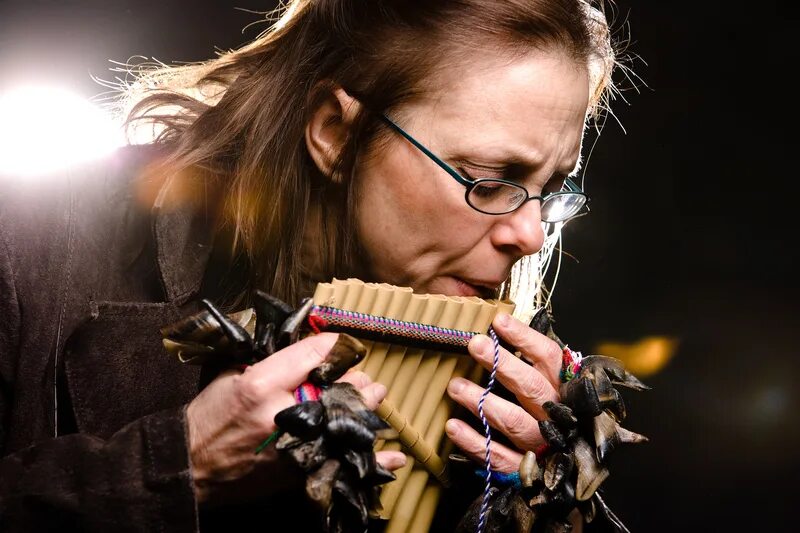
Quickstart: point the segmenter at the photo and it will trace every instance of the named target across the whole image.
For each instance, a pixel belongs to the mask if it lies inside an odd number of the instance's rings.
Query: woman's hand
[[[245,369],[243,373],[232,370],[224,372],[213,381],[189,404],[186,415],[188,428],[190,457],[196,497],[199,502],[241,501],[257,496],[266,496],[278,490],[300,486],[303,476],[280,458],[273,445],[256,454],[255,449],[277,429],[274,418],[279,411],[295,404],[294,390],[307,379],[309,372],[321,364],[338,339],[338,334],[323,333],[302,340]],[[374,383],[362,372],[350,371],[339,381],[348,381],[360,390],[368,408],[374,409],[386,394],[386,388],[378,383]],[[377,461],[390,470],[397,469],[405,463],[405,456],[400,452],[379,452]]]
[[[513,317],[503,313],[498,315],[492,323],[497,334],[517,349],[529,364],[500,347],[497,379],[517,398],[519,405],[508,401],[490,393],[484,402],[483,411],[490,425],[507,436],[517,449],[511,449],[498,443],[492,443],[492,463],[495,470],[507,473],[518,470],[524,451],[534,450],[545,442],[538,428],[538,421],[547,418],[541,405],[547,401],[557,401],[563,352],[556,342],[539,333]],[[464,422],[457,419],[449,419],[446,426],[446,431],[451,440],[473,459],[482,463],[485,459],[485,436],[477,432]],[[452,399],[478,416],[478,402],[485,389],[463,378],[455,378],[449,383],[448,393]],[[488,336],[480,335],[473,338],[469,345],[470,354],[484,368],[491,371],[494,360],[494,343]]]

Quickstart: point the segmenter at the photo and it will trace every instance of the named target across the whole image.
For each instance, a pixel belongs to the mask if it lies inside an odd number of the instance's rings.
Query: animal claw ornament
[[[559,403],[547,402],[542,405],[549,419],[538,422],[545,444],[539,450],[526,452],[519,466],[519,481],[506,488],[493,487],[485,532],[571,532],[570,515],[576,512],[586,524],[592,524],[592,531],[615,533],[630,533],[621,521],[607,506],[600,493],[600,486],[609,475],[608,458],[621,444],[646,442],[648,438],[621,427],[626,415],[625,403],[615,385],[640,391],[650,389],[625,369],[622,362],[614,358],[598,355],[583,357],[569,349],[554,333],[550,314],[543,308],[532,318],[530,326],[558,343],[565,354]],[[471,505],[458,527],[460,533],[476,531],[482,501],[479,497]]]
[[[394,475],[376,462],[373,448],[379,435],[390,427],[365,406],[359,392],[349,383],[331,383],[326,385],[317,401],[307,401],[283,410],[275,416],[276,424],[284,431],[276,444],[277,449],[284,452],[307,474],[306,493],[324,511],[326,530],[332,533],[367,530],[370,517],[376,517],[380,509],[380,485],[395,479]]]
[[[276,413],[275,422],[279,429],[265,444],[277,437],[276,448],[306,473],[306,494],[320,506],[326,530],[332,533],[366,530],[369,522],[380,510],[380,486],[396,478],[393,474],[377,463],[374,451],[376,439],[390,437],[389,426],[369,409],[357,389],[348,383],[335,383],[345,372],[363,359],[366,349],[358,340],[341,332],[334,346],[321,364],[310,373],[307,381],[296,392],[299,403]],[[185,364],[202,365],[215,373],[227,367],[254,364],[298,340],[306,327],[312,300],[307,298],[296,310],[280,300],[257,290],[253,308],[226,316],[208,300],[202,300],[203,310],[161,329],[163,344],[168,352]]]
[[[252,364],[297,341],[305,319],[313,304],[312,299],[306,299],[296,311],[279,299],[261,291],[256,291],[254,307],[231,315],[225,315],[206,298],[201,301],[203,310],[161,329],[164,345],[168,352],[184,363],[198,365],[209,363],[226,366],[241,364]]]

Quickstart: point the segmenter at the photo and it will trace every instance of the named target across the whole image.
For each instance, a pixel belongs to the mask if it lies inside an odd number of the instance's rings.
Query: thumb
[[[248,368],[248,373],[256,380],[270,383],[272,387],[276,387],[288,391],[292,391],[307,380],[310,372],[324,363],[339,339],[339,335],[334,333],[321,333],[301,340],[281,350],[264,360]]]

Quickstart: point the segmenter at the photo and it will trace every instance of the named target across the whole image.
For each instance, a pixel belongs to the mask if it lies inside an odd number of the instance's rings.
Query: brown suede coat
[[[0,179],[0,456],[0,531],[204,531],[220,529],[266,531],[305,530],[308,513],[295,513],[303,497],[293,494],[271,499],[272,507],[200,512],[194,499],[186,442],[184,407],[198,393],[198,368],[179,364],[163,350],[159,329],[194,310],[211,248],[209,223],[204,216],[186,209],[168,210],[137,201],[135,192],[146,165],[152,158],[151,150],[131,147],[122,149],[107,160],[34,180]]]
[[[184,408],[198,392],[199,370],[168,357],[161,343],[160,328],[197,310],[197,302],[216,275],[212,258],[212,227],[203,210],[186,206],[172,210],[163,199],[143,201],[139,194],[149,178],[148,166],[156,156],[152,148],[126,147],[105,160],[33,180],[0,177],[0,531],[100,531],[105,532],[320,531],[321,518],[300,490],[285,491],[255,503],[206,509],[194,500],[187,448]],[[449,497],[442,501],[432,530],[449,532],[479,488],[470,486],[465,499]],[[459,485],[465,487],[481,481],[476,476]],[[382,524],[376,523],[369,530],[380,531]]]

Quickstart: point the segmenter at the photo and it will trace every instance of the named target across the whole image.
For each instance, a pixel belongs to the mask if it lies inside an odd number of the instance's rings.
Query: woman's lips
[[[456,290],[456,295],[461,296],[475,296],[485,298],[491,298],[494,294],[495,290],[486,286],[471,283],[461,278],[454,277]]]

